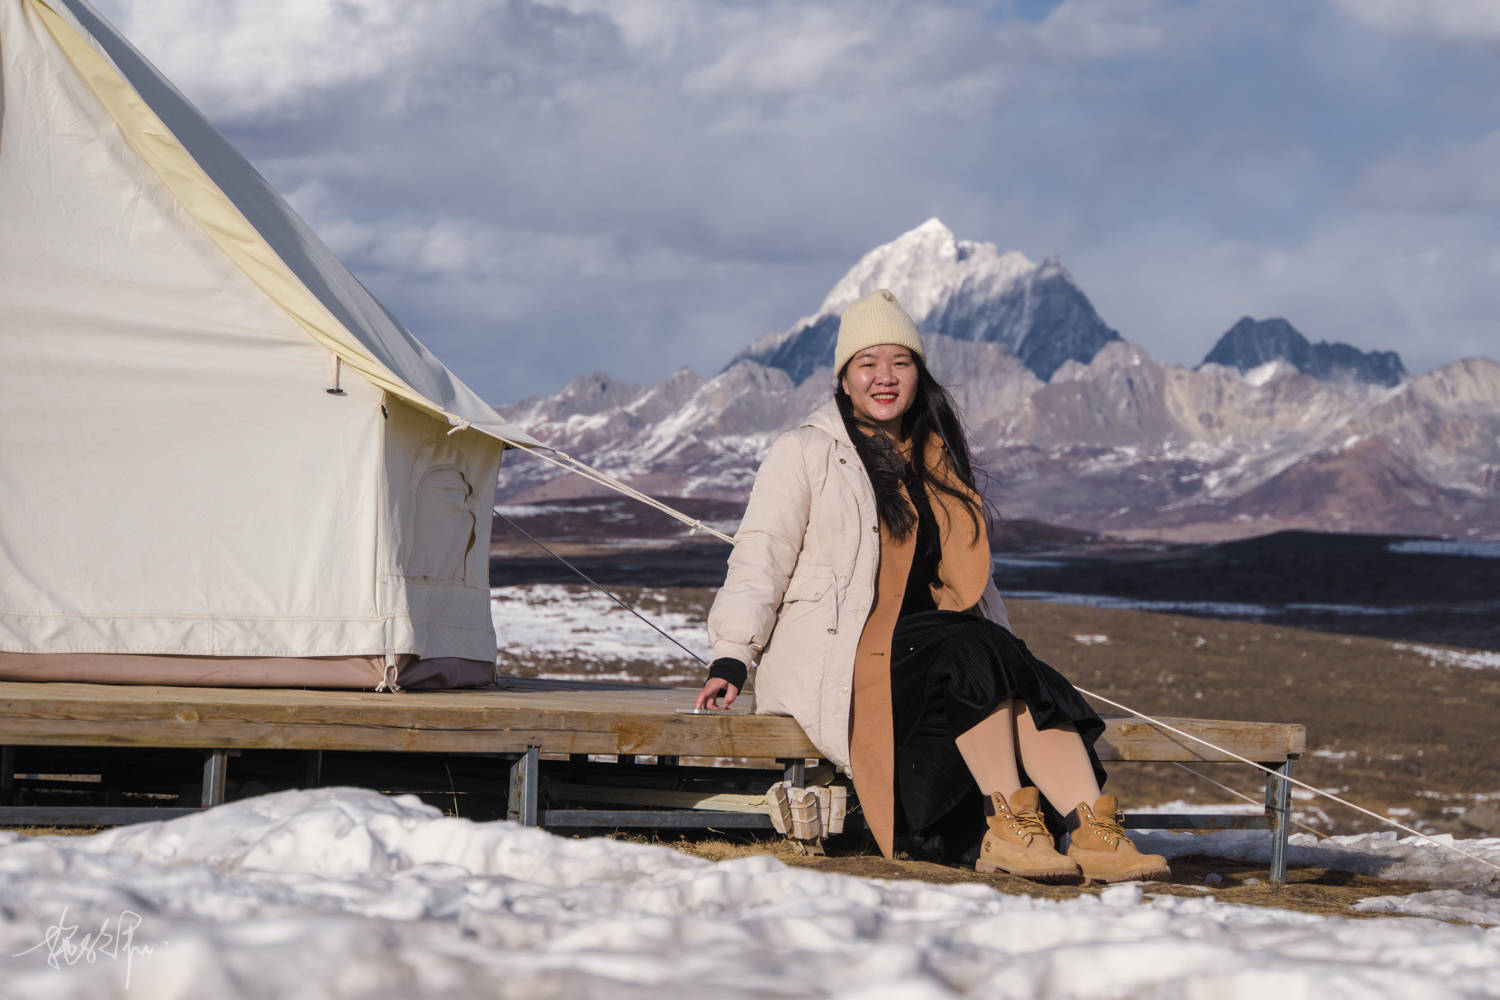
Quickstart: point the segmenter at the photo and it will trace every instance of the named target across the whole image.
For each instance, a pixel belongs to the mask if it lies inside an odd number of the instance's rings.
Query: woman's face
[[[861,351],[852,357],[841,380],[842,388],[850,398],[856,415],[874,424],[894,437],[900,437],[901,419],[914,403],[918,379],[916,362],[908,348],[883,343]]]

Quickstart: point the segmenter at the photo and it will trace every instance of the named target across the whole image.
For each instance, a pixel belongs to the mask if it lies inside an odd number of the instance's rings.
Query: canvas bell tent
[[[126,40],[82,0],[0,0],[0,679],[362,687],[490,676],[496,654],[488,590],[488,544],[493,485],[506,444],[535,445],[454,376],[369,294],[253,168]]]

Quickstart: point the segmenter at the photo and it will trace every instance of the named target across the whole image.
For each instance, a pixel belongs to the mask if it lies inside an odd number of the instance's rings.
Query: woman
[[[836,397],[774,443],[756,479],[708,624],[715,658],[697,707],[725,709],[737,698],[751,665],[757,664],[757,712],[793,715],[824,757],[851,775],[867,822],[883,854],[890,857],[898,816],[913,833],[932,828],[975,789],[985,794],[986,829],[976,867],[1051,882],[1164,878],[1170,874],[1162,857],[1139,854],[1116,821],[1114,798],[1100,791],[1104,773],[1091,749],[1104,724],[1070,685],[1011,634],[1005,609],[991,579],[986,523],[962,429],[947,394],[927,372],[921,337],[891,292],[882,289],[851,304],[842,315],[835,353]],[[1064,818],[1072,838],[1066,855],[1058,853],[1040,811],[1043,794]]]

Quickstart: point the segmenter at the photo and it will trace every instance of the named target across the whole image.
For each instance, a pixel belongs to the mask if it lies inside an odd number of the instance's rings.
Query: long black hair
[[[958,499],[968,513],[976,535],[989,514],[987,502],[980,500],[967,439],[950,394],[934,378],[919,355],[912,353],[917,375],[913,404],[902,417],[901,434],[912,445],[909,460],[900,454],[891,438],[874,424],[856,415],[851,397],[843,390],[843,376],[849,365],[835,375],[835,400],[852,442],[872,482],[879,519],[894,537],[905,540],[915,530],[918,515],[910,502],[903,498],[899,487],[905,483],[909,495],[915,490],[937,491]],[[934,437],[942,443],[946,476],[934,476],[929,469],[926,451]]]

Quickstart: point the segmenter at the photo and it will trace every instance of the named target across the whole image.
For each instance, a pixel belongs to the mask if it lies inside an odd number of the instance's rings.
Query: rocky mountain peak
[[[1275,318],[1259,321],[1247,316],[1237,321],[1219,340],[1205,358],[1203,364],[1218,364],[1247,373],[1279,360],[1288,363],[1302,373],[1324,380],[1351,380],[1388,387],[1398,385],[1406,377],[1406,370],[1395,351],[1364,351],[1343,342],[1324,342],[1312,343],[1285,319]]]
[[[530,419],[547,419],[559,414],[582,416],[604,413],[628,404],[640,395],[642,387],[616,379],[605,372],[598,370],[574,377],[555,395],[547,397],[532,397],[514,404],[511,409],[522,412]]]
[[[1000,252],[995,244],[958,240],[952,231],[937,218],[931,218],[916,228],[864,255],[829,292],[816,316],[837,316],[852,302],[881,288],[890,289],[918,324],[938,310],[957,288],[964,286],[998,292],[1037,267],[1018,251]]]
[[[762,338],[730,362],[749,360],[784,370],[798,383],[829,362],[837,335],[839,315],[849,303],[880,288],[889,288],[912,316],[920,331],[962,340],[1001,344],[1019,357],[1039,378],[1047,379],[1068,359],[1087,363],[1101,347],[1119,336],[1103,322],[1055,255],[1037,265],[1017,251],[1000,251],[995,244],[961,240],[935,217],[894,240],[867,253],[829,292],[818,312],[783,333]]]

